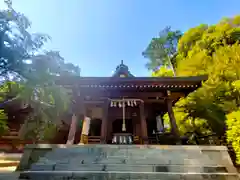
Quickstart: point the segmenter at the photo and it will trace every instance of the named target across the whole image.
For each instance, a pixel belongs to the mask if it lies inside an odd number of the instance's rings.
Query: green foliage
[[[235,16],[237,17],[225,19],[219,23],[215,25],[209,26],[205,25],[201,25],[191,29],[184,33],[184,34],[180,39],[178,44],[177,67],[177,75],[190,75],[205,74],[209,72],[204,71],[209,68],[207,67],[212,65],[212,57],[214,57],[214,53],[220,48],[228,45],[232,45],[236,43],[240,40],[240,16]]]
[[[6,114],[5,114],[4,110],[0,110],[0,135],[1,135],[7,131],[8,129],[7,123],[7,119],[8,119]]]
[[[143,56],[149,59],[149,61],[146,66],[150,70],[154,71],[156,70],[160,67],[164,65],[169,67],[174,70],[173,66],[174,68],[176,64],[175,58],[175,54],[177,51],[177,45],[178,41],[182,34],[180,31],[176,30],[177,31],[172,31],[170,27],[166,27],[166,28],[162,30],[159,34],[159,37],[153,38],[152,39],[145,51],[143,52]]]
[[[208,135],[212,133],[212,131],[207,122],[204,118],[194,116],[191,111],[186,111],[188,110],[186,107],[188,104],[189,99],[185,98],[181,98],[175,105],[174,110],[175,117],[177,121],[177,125],[179,129],[180,135],[191,135],[192,132],[198,132],[199,135]],[[169,124],[169,118],[168,114],[166,114],[163,116],[164,122],[164,124]]]
[[[238,133],[240,112],[239,110],[240,104],[240,46],[239,42],[240,38],[240,15],[233,18],[225,18],[217,24],[208,26],[204,24],[198,26],[190,29],[179,39],[177,47],[176,64],[175,68],[178,76],[208,75],[208,80],[202,84],[202,87],[191,93],[187,97],[183,98],[177,102],[174,108],[175,117],[182,136],[194,131],[201,135],[208,135],[214,133],[220,137],[221,137],[225,134],[227,128],[227,139],[230,144],[231,142],[237,155],[238,161],[240,164],[240,148],[239,144],[240,134]],[[146,52],[147,56],[151,60],[151,69],[158,69],[160,65],[164,64],[163,58],[167,48],[162,45],[165,42],[161,37],[153,39]],[[167,73],[162,69],[153,73],[153,76],[162,76]],[[164,114],[164,123],[169,123],[169,118],[167,114]],[[156,61],[157,57],[162,57]]]
[[[161,66],[159,69],[153,72],[152,73],[152,77],[170,77],[174,76],[174,75],[173,71],[165,66]]]
[[[177,66],[177,74],[181,76],[202,75],[208,75],[208,80],[202,84],[202,88],[197,89],[195,92],[189,94],[184,100],[179,111],[179,104],[174,109],[178,124],[183,121],[179,117],[183,112],[187,114],[188,118],[205,120],[210,130],[220,136],[223,136],[226,131],[226,123],[227,125],[227,138],[228,142],[231,142],[237,155],[239,161],[240,156],[239,141],[240,136],[237,132],[240,101],[239,102],[240,94],[240,68],[239,70],[240,62],[240,48],[239,44],[240,34],[240,16],[236,16],[238,17],[225,19],[219,23],[211,26],[203,25],[193,28],[186,32],[179,41],[178,45]]]
[[[4,80],[0,90],[0,100],[2,105],[1,107],[10,119],[13,110],[25,108],[29,108],[32,110],[25,121],[25,122],[21,129],[21,136],[24,137],[36,139],[43,139],[49,128],[60,123],[60,117],[65,111],[69,110],[70,100],[71,98],[63,87],[55,84],[56,77],[71,76],[80,76],[80,68],[70,63],[66,63],[59,53],[55,51],[50,51],[44,52],[42,49],[45,43],[50,37],[44,34],[33,34],[29,32],[30,22],[23,14],[17,12],[13,9],[11,0],[6,1],[8,8],[0,11],[0,16],[1,20],[0,25],[0,75]]]
[[[238,111],[234,111],[227,115],[227,118],[226,123],[228,128],[226,133],[227,135],[227,139],[229,143],[231,143],[236,154],[237,162],[239,165],[240,163],[240,131],[239,132],[240,124],[240,110],[236,110]]]
[[[205,71],[208,75],[208,80],[204,83],[202,87],[190,94],[185,98],[185,101],[182,105],[182,111],[186,112],[193,118],[198,118],[207,120],[213,132],[217,133],[220,137],[224,134],[225,130],[225,126],[226,114],[236,110],[239,106],[239,91],[236,90],[239,84],[238,80],[239,78],[239,71],[238,67],[240,66],[240,56],[238,55],[240,51],[240,47],[237,43],[236,45],[222,47],[217,50],[216,51],[211,59],[212,63],[208,65]]]
[[[42,34],[32,34],[27,30],[31,24],[29,20],[21,13],[15,11],[12,7],[12,2],[10,0],[6,1],[8,8],[0,11],[0,19],[1,17],[0,26],[0,66],[0,75],[3,76],[9,77],[9,73],[16,75],[19,75],[25,68],[26,60],[30,59],[34,54],[40,50],[40,49],[49,38],[49,36]]]

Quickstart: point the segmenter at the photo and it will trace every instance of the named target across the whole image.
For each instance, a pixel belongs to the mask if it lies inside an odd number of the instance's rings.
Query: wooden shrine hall
[[[116,144],[150,144],[159,143],[156,139],[156,134],[168,134],[164,131],[167,125],[163,123],[162,118],[165,113],[169,113],[170,124],[171,130],[170,134],[177,139],[179,136],[179,132],[176,123],[172,107],[176,101],[185,96],[196,89],[201,86],[202,81],[206,80],[206,76],[186,77],[134,77],[129,71],[128,67],[122,63],[116,68],[115,74],[111,77],[80,77],[65,79],[58,82],[68,88],[73,93],[74,101],[73,115],[71,121],[68,122],[70,128],[67,143],[72,144],[76,138],[76,132],[79,127],[78,123],[82,120],[81,133],[77,135],[78,137],[81,135],[81,143],[85,144],[89,143]]]

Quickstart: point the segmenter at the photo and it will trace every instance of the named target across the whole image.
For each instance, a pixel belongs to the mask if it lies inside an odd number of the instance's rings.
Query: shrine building
[[[179,137],[179,132],[174,115],[172,107],[181,97],[184,97],[201,86],[202,81],[205,81],[207,77],[203,76],[179,77],[134,77],[130,72],[127,66],[121,62],[112,77],[77,77],[66,79],[61,79],[58,83],[71,90],[74,98],[73,111],[74,115],[69,123],[68,121],[69,126],[68,141],[69,144],[76,143],[76,137],[80,137],[80,135],[76,135],[78,131],[78,123],[79,119],[83,119],[81,142],[85,144],[94,144],[98,143],[105,144],[159,144],[156,138],[156,134],[166,134],[165,129],[167,125],[163,123],[162,118],[165,113],[169,114],[171,132],[169,133],[174,137]]]

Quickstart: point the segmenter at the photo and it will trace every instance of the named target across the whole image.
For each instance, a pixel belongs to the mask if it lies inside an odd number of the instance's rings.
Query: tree
[[[4,2],[6,2],[8,9],[0,11],[0,57],[0,75],[8,79],[9,74],[19,76],[24,69],[26,63],[25,61],[33,57],[35,53],[39,51],[44,44],[49,38],[49,36],[42,34],[30,34],[27,29],[31,26],[30,22],[24,15],[20,13],[15,11],[12,7],[12,1],[8,0]]]
[[[227,137],[228,142],[232,144],[234,151],[235,149],[236,157],[237,162],[235,163],[240,164],[240,144],[239,146],[240,136],[239,130],[240,126],[240,113],[239,102],[238,103],[238,108],[237,108],[233,111],[226,115],[227,133],[226,131]],[[234,86],[234,92],[238,94],[237,99],[239,101],[240,85],[240,80],[236,80],[232,85]]]
[[[161,66],[159,69],[153,72],[152,73],[152,77],[170,77],[174,76],[174,74],[172,70],[165,66]]]
[[[180,101],[176,105],[174,109],[178,124],[185,122],[185,126],[189,125],[189,120],[205,121],[211,133],[215,133],[220,137],[226,133],[228,142],[232,144],[238,158],[239,158],[239,136],[236,130],[238,127],[238,120],[237,115],[239,112],[240,101],[239,100],[240,94],[236,87],[239,87],[240,73],[239,67],[240,65],[240,47],[239,43],[240,35],[240,16],[235,17],[222,20],[218,24],[210,26],[205,25],[201,25],[191,29],[184,34],[179,41],[178,46],[177,63],[177,67],[176,71],[178,76],[208,75],[208,80],[203,83],[202,87],[194,92],[190,93],[187,97]],[[201,131],[206,131],[202,129]]]
[[[182,34],[179,30],[173,31],[172,31],[170,27],[166,27],[166,28],[162,30],[159,34],[159,37],[155,38],[152,38],[151,42],[143,53],[143,56],[149,59],[149,61],[146,66],[150,70],[154,71],[158,70],[161,66],[168,66],[173,72],[175,75],[175,71],[174,68],[176,67],[176,63],[175,59],[177,50],[177,45],[178,41]]]
[[[30,24],[29,20],[22,14],[15,11],[12,7],[11,1],[6,1],[9,9],[0,11],[0,72],[3,82],[0,94],[2,105],[1,107],[9,117],[10,113],[6,110],[8,106],[16,106],[20,108],[27,108],[31,109],[26,119],[21,132],[25,135],[31,132],[33,140],[44,138],[45,130],[49,127],[56,124],[60,121],[60,117],[63,112],[69,109],[70,98],[65,89],[61,86],[55,84],[56,77],[63,76],[80,76],[80,71],[78,67],[70,63],[65,63],[63,59],[58,52],[49,51],[45,52],[41,49],[44,44],[49,38],[49,36],[41,34],[32,34],[27,31]]]
[[[216,50],[224,46],[228,45],[232,45],[238,42],[240,37],[240,16],[237,16],[233,18],[228,18],[221,21],[218,24],[210,26],[205,25],[201,25],[191,29],[184,33],[178,44],[178,54],[176,58],[178,63],[177,66],[177,74],[181,76],[184,75],[192,75],[207,74],[210,72],[207,72],[208,67],[212,65],[212,58]]]

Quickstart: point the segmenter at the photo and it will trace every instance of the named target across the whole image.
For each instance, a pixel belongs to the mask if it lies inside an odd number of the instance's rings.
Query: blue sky
[[[148,76],[150,74],[145,67],[147,60],[142,57],[141,52],[146,48],[152,37],[157,36],[158,32],[166,26],[170,25],[174,29],[178,29],[185,31],[191,27],[204,23],[211,24],[216,23],[223,17],[228,17],[240,14],[240,0],[203,0],[199,1],[183,0],[67,0],[13,0],[13,7],[17,10],[25,14],[32,22],[32,27],[31,31],[46,33],[50,35],[53,39],[46,45],[46,49],[59,50],[66,61],[71,62],[80,66],[82,76],[110,76],[117,65],[123,60],[126,65],[128,65],[132,73],[136,76]],[[3,0],[0,0],[0,7],[3,7]]]

